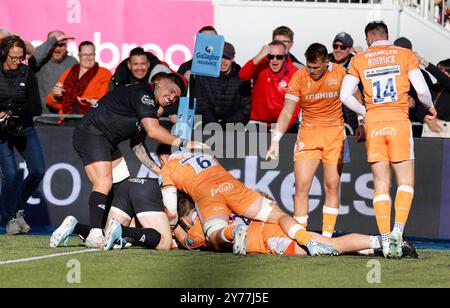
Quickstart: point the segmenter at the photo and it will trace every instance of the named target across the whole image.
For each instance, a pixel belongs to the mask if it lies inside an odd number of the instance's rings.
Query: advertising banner
[[[91,186],[86,176],[79,158],[72,147],[72,128],[37,127],[38,132],[44,151],[46,162],[46,174],[40,188],[29,201],[29,205],[26,210],[27,217],[32,226],[56,226],[68,215],[75,215],[81,222],[88,223],[88,202]],[[448,141],[428,139],[416,139],[416,190],[414,202],[406,232],[407,236],[439,239],[450,239],[449,217],[450,213],[449,200],[449,190],[450,176],[449,172],[450,150]],[[252,153],[256,140],[265,140],[258,135],[248,134],[226,134],[222,139],[224,149],[214,148],[224,166],[236,177],[252,188],[272,195],[286,212],[291,213],[294,205],[295,183],[293,168],[292,153],[296,137],[288,134],[283,140],[281,146],[281,156],[278,165],[268,169],[260,155]],[[342,177],[340,214],[336,230],[343,232],[378,233],[372,204],[373,192],[373,177],[366,161],[364,144],[358,144],[354,138],[349,138],[352,162],[346,165]],[[314,180],[310,195],[310,225],[312,230],[321,230],[322,208],[325,198],[322,174],[321,169]],[[120,147],[127,160],[132,176],[149,177],[149,171],[139,164],[126,143]],[[25,176],[26,165],[18,155],[18,163]],[[247,148],[243,156],[238,155],[238,144]],[[150,143],[148,147],[154,151],[155,145]],[[395,189],[391,195],[395,197]],[[208,144],[212,140],[205,140]]]

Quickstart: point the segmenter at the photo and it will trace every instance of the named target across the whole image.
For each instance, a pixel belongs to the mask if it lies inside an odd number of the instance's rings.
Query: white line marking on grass
[[[13,264],[30,262],[35,261],[53,258],[71,255],[87,253],[95,252],[99,252],[103,250],[95,249],[88,249],[90,250],[85,250],[72,252],[56,254],[42,256],[23,259],[14,260],[6,261],[0,261],[0,266],[3,265]]]

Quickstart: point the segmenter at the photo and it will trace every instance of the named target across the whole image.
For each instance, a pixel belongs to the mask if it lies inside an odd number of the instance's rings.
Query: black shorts
[[[114,191],[114,198],[112,202],[112,206],[124,212],[131,218],[136,217],[138,214],[152,212],[160,212],[164,213],[164,208],[162,195],[159,183],[157,179],[146,179],[130,178],[117,185]]]
[[[95,162],[108,161],[112,162],[122,157],[122,155],[119,149],[116,145],[111,144],[103,135],[96,135],[88,133],[76,128],[73,134],[73,147],[80,157],[82,161],[84,166],[90,165]]]

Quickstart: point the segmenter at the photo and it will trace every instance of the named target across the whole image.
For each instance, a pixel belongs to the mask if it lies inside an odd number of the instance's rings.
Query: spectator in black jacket
[[[203,115],[203,124],[214,123],[219,123],[224,126],[227,123],[243,123],[244,125],[248,123],[251,109],[251,85],[249,81],[242,81],[239,77],[240,66],[234,62],[235,56],[235,48],[229,43],[225,43],[221,69],[221,73],[219,78],[205,77],[198,77],[198,82],[197,86],[198,92],[198,101],[197,113]]]
[[[110,85],[110,91],[120,86],[134,84],[144,82],[151,83],[151,73],[153,69],[161,64],[161,62],[156,56],[149,52],[145,52],[143,48],[137,47],[130,52],[130,57],[122,62],[117,68],[111,80]],[[172,73],[168,67],[165,73]]]
[[[437,79],[437,83],[433,87],[434,100],[434,104],[438,114],[438,120],[433,121],[428,119],[426,111],[422,108],[418,110],[418,114],[421,119],[424,119],[424,121],[430,128],[434,132],[439,132],[441,129],[439,125],[439,120],[446,121],[450,121],[450,59],[439,62],[437,66],[433,65],[423,58],[417,54],[421,65],[433,76]]]
[[[45,163],[40,143],[33,124],[33,117],[41,115],[42,111],[37,80],[34,74],[27,66],[22,63],[26,56],[26,46],[24,41],[17,36],[11,36],[0,40],[0,164],[0,168],[3,176],[2,180],[1,199],[5,211],[6,233],[10,235],[17,235],[30,232],[30,228],[24,219],[24,209],[28,200],[37,188],[45,174]],[[15,148],[26,162],[29,173],[24,181],[19,181],[17,164],[15,156]]]
[[[410,112],[409,117],[412,123],[424,123],[424,118],[428,113],[423,114],[422,110],[423,110],[422,104],[420,102],[414,87],[412,87],[409,93],[410,99]],[[410,40],[404,37],[399,37],[394,43],[394,45],[400,47],[412,50],[414,49]],[[421,71],[431,92],[433,85],[433,83],[429,75],[426,71],[422,70]],[[422,126],[413,126],[413,137],[422,137]]]

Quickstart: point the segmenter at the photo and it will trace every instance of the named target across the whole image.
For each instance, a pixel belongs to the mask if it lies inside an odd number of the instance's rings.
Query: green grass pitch
[[[69,248],[64,247],[53,249],[48,248],[49,236],[29,236],[13,237],[1,235],[0,240],[0,287],[140,287],[163,288],[282,288],[321,287],[450,287],[450,251],[419,251],[422,259],[385,260],[381,258],[358,257],[354,256],[312,258],[308,257],[293,257],[266,255],[252,255],[245,257],[236,257],[231,254],[219,253],[178,251],[164,252],[151,251],[135,248],[119,251],[82,253],[32,261],[30,258],[72,252],[84,251],[81,240],[74,237],[70,238]],[[67,278],[72,276],[74,260],[79,266],[80,283],[69,283]],[[23,263],[7,264],[3,262],[24,259]]]

